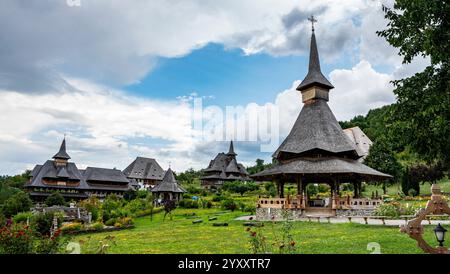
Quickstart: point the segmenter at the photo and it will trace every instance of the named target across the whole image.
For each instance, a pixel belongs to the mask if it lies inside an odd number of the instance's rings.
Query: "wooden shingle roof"
[[[325,100],[320,99],[304,105],[290,133],[289,134],[272,156],[278,159],[285,159],[293,156],[289,154],[294,154],[298,155],[310,151],[318,150],[336,154],[344,154],[349,155],[355,159],[360,157],[354,145],[345,134]]]
[[[155,186],[151,191],[154,192],[164,192],[181,193],[185,193],[186,191],[185,189],[180,186],[176,180],[172,170],[169,168],[166,172],[162,181]]]

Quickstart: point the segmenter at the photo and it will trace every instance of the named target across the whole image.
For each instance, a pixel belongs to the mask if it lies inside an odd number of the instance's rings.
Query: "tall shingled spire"
[[[312,88],[316,87],[327,93],[325,94],[316,94],[319,92],[314,92],[313,98],[309,98],[312,96],[311,95],[307,97],[307,99],[314,99],[319,98],[324,99],[328,101],[328,91],[334,87],[326,78],[321,72],[319,56],[315,35],[313,23],[317,21],[313,16],[309,19],[312,23],[312,33],[310,46],[310,50],[309,67],[307,75],[301,83],[297,88],[302,94]],[[306,101],[304,97],[304,101]]]
[[[71,157],[67,154],[66,149],[66,144],[65,137],[62,142],[59,150],[58,153],[53,156],[53,159],[56,159],[69,160]]]
[[[233,141],[230,142],[229,150],[227,154],[227,155],[231,156],[235,156],[238,155],[234,152],[234,148]]]

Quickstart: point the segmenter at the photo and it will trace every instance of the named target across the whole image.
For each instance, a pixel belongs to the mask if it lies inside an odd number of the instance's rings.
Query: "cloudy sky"
[[[240,161],[249,166],[258,157],[269,161],[271,153],[261,151],[260,140],[249,142],[228,134],[218,141],[204,140],[193,126],[195,118],[194,101],[200,98],[208,120],[208,108],[241,107],[245,113],[262,112],[274,107],[279,110],[279,144],[288,133],[301,108],[300,94],[294,89],[306,74],[311,27],[306,18],[312,14],[317,18],[316,33],[323,72],[335,86],[330,95],[330,105],[338,120],[347,120],[370,109],[394,102],[395,98],[389,81],[405,77],[423,69],[429,61],[420,58],[408,66],[402,65],[396,51],[374,33],[386,27],[379,1],[363,0],[332,1],[322,0],[229,0],[225,1],[189,0],[2,0],[0,14],[0,174],[15,174],[47,160],[57,151],[63,136],[67,135],[68,152],[79,167],[91,166],[124,168],[137,156],[154,157],[166,169],[170,163],[177,172],[191,167],[204,168],[216,153],[227,150],[226,140],[237,139],[235,147]],[[225,117],[220,124],[229,125]]]

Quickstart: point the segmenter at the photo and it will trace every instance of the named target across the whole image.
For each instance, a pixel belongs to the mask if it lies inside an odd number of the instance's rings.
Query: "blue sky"
[[[214,96],[204,103],[222,106],[231,105],[245,105],[250,102],[261,104],[273,101],[278,92],[289,87],[293,81],[300,79],[307,73],[308,55],[272,56],[266,53],[247,55],[240,49],[225,49],[224,45],[211,43],[182,57],[174,58],[160,58],[151,73],[137,83],[132,85],[124,86],[123,89],[139,96],[163,99],[172,99],[195,92],[200,96]],[[352,63],[341,61],[330,64],[322,62],[322,69],[325,74],[329,74],[335,67],[344,68],[352,68]],[[343,60],[350,60],[349,56],[343,56]],[[309,36],[304,38],[309,40]]]
[[[137,156],[156,158],[165,169],[170,161],[175,171],[204,168],[217,153],[227,149],[230,137],[207,140],[198,137],[203,133],[191,126],[200,119],[195,116],[192,102],[184,98],[195,92],[200,97],[207,97],[203,102],[204,106],[217,106],[220,110],[240,105],[245,113],[235,120],[225,117],[217,117],[205,110],[202,122],[211,122],[214,127],[228,130],[231,122],[236,122],[255,111],[260,122],[273,110],[278,110],[277,124],[269,126],[280,135],[273,140],[277,146],[288,133],[302,106],[299,93],[295,89],[307,72],[311,26],[307,19],[312,13],[317,19],[316,34],[323,73],[335,87],[330,94],[330,106],[338,120],[346,120],[395,101],[390,81],[404,77],[422,69],[429,62],[425,58],[409,66],[402,65],[396,50],[374,32],[387,27],[380,4],[393,5],[391,0],[359,0],[343,1],[321,0],[240,0],[214,1],[194,0],[172,1],[111,0],[81,1],[81,6],[69,6],[65,0],[31,1],[3,0],[0,12],[0,37],[7,37],[0,44],[0,174],[15,174],[47,161],[57,150],[62,139],[66,133],[68,152],[79,167],[91,166],[124,168]],[[258,157],[270,162],[270,152],[262,152],[261,141],[236,140],[235,148],[241,162],[250,166]],[[262,139],[264,132],[258,132],[258,139]]]

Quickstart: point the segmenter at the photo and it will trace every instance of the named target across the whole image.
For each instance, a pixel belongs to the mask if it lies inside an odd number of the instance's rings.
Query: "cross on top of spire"
[[[312,27],[312,31],[314,32],[314,23],[317,22],[317,21],[314,16],[315,15],[311,15],[308,19],[311,23]]]

